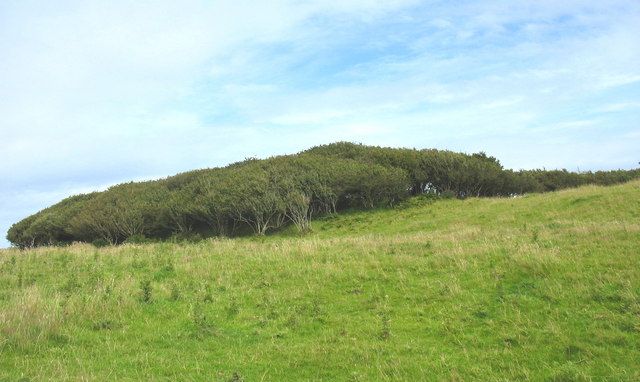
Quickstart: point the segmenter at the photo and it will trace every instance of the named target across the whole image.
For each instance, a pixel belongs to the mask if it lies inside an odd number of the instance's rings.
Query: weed
[[[65,292],[67,295],[71,295],[80,285],[78,281],[77,276],[75,272],[72,272],[68,277],[65,283],[61,288],[61,292]]]
[[[381,315],[381,328],[378,335],[379,339],[386,341],[390,336],[391,335],[390,328],[389,323],[390,325],[391,320],[389,320],[386,314],[382,314],[384,315]]]
[[[169,263],[160,268],[154,275],[153,277],[154,281],[161,281],[165,279],[174,277],[175,275],[175,269],[172,263]]]
[[[240,309],[237,298],[236,297],[232,297],[230,302],[227,308],[227,315],[230,316],[234,316],[238,314]]]
[[[238,372],[233,372],[232,377],[229,379],[227,379],[227,382],[243,382],[244,380]]]
[[[321,308],[320,302],[318,299],[314,299],[312,302],[311,309],[312,316],[318,319],[323,315],[322,306]]]
[[[209,282],[204,285],[204,289],[203,302],[209,302],[209,303],[213,302],[213,297],[210,285],[209,286]]]
[[[532,230],[531,239],[532,243],[534,243],[538,242],[539,238],[539,230],[537,228]]]
[[[151,281],[147,279],[140,281],[141,295],[141,301],[145,303],[150,303],[152,299],[152,290]]]
[[[103,301],[104,301],[108,300],[111,296],[113,291],[113,286],[110,284],[108,284],[104,287],[102,297]]]
[[[111,320],[102,320],[97,322],[92,326],[93,330],[111,330],[115,329],[123,327],[121,326],[123,325],[119,323]]]
[[[171,282],[170,287],[170,300],[176,302],[174,301],[178,301],[180,298],[180,291],[178,286],[176,282]]]
[[[192,321],[195,335],[199,336],[202,334],[207,334],[212,332],[215,327],[209,316],[205,312],[203,306],[198,302],[192,305],[191,313],[192,317]]]

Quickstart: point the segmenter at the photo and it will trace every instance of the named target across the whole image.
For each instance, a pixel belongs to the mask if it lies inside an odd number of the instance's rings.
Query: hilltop
[[[640,181],[607,187],[591,186],[514,198],[433,199],[427,196],[411,197],[391,208],[349,210],[312,219],[313,232],[300,237],[292,225],[276,235],[206,239],[193,244],[164,242],[144,245],[129,244],[99,248],[86,244],[0,252],[0,379],[56,380],[61,379],[106,380],[367,380],[631,380],[640,378],[640,209]]]

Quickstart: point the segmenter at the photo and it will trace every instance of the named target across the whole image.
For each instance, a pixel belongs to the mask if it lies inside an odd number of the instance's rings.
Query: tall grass
[[[54,342],[64,340],[61,334],[61,329],[63,322],[63,314],[60,304],[60,299],[57,295],[45,297],[38,287],[31,286],[17,292],[10,304],[0,311],[0,338],[2,342],[0,346],[10,348],[24,350],[30,349],[37,350],[45,346],[49,340]]]
[[[128,245],[98,249],[88,245],[20,251],[12,249],[0,252],[0,379],[61,380],[296,380],[640,380],[640,183],[636,182],[608,188],[589,187],[515,199],[476,199],[417,203],[403,208],[337,215],[313,222],[315,233],[300,236],[291,231],[276,236],[235,240],[215,239],[195,244]]]

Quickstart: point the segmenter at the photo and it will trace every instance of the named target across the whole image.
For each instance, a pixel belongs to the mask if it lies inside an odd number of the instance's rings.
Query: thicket
[[[203,237],[263,234],[292,223],[302,232],[311,230],[311,217],[333,213],[350,208],[372,208],[383,205],[392,206],[411,196],[426,193],[459,197],[507,196],[532,192],[546,192],[588,184],[610,185],[640,178],[640,169],[575,173],[564,170],[505,170],[497,159],[482,153],[468,154],[432,149],[423,150],[383,148],[342,142],[315,147],[295,155],[279,156],[261,160],[251,158],[225,167],[191,171],[155,181],[120,184],[105,191],[70,197],[14,224],[7,233],[7,239],[19,248],[65,244],[76,241],[115,244],[155,239],[196,240]]]

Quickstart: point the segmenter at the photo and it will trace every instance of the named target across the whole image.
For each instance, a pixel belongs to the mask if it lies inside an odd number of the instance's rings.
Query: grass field
[[[403,208],[347,213],[313,221],[314,233],[300,237],[290,231],[272,236],[230,240],[209,240],[189,245],[166,243],[96,249],[88,245],[20,251],[16,249],[0,250],[0,381],[103,380],[248,381],[357,381],[396,380],[505,381],[513,380],[600,381],[640,380],[640,181],[612,187],[589,187],[511,199],[479,199],[406,202]]]

